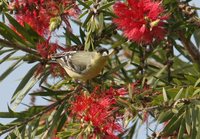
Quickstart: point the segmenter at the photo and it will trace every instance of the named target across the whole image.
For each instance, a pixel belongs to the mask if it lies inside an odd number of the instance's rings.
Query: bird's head
[[[106,48],[100,47],[99,46],[96,50],[98,54],[99,52],[102,56],[106,56],[110,53],[109,52]]]

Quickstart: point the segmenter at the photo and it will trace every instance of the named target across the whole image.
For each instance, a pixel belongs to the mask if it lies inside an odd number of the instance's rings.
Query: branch
[[[199,51],[191,41],[185,37],[183,33],[179,32],[178,35],[179,33],[180,40],[186,49],[187,50],[194,61],[200,64],[200,52]]]

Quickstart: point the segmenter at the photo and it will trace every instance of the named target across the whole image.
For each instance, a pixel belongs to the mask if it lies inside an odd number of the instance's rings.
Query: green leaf
[[[200,129],[200,124],[198,124],[197,130],[197,134],[196,138],[200,139],[198,138],[200,138],[200,131],[199,133]],[[200,119],[199,117],[197,122],[200,123]],[[200,109],[198,115],[200,116]]]
[[[169,122],[165,127],[163,130],[164,133],[171,134],[180,127],[181,122],[183,118],[183,114],[179,116],[176,116],[178,115],[173,116]]]
[[[122,64],[118,57],[115,58],[115,59],[119,65],[124,65],[124,66],[120,68],[121,72],[121,73],[124,77],[127,83],[128,82],[132,82],[132,81],[128,75],[126,70],[124,68],[125,66],[123,62]],[[128,62],[127,61],[127,63],[128,63]],[[127,64],[126,63],[126,65],[127,65]]]
[[[186,108],[185,117],[185,124],[186,130],[189,135],[191,134],[191,124],[192,126],[191,116],[189,110],[189,108]]]
[[[11,48],[12,49],[8,49],[2,50],[0,51],[0,55],[1,55],[8,52],[15,50]],[[0,44],[2,45],[4,44],[1,44],[1,41]]]
[[[90,6],[86,4],[86,3],[80,0],[77,0],[79,3],[81,5],[87,9],[90,9]]]
[[[32,43],[33,46],[35,42],[34,42],[33,38],[32,38],[30,33],[22,26],[20,26],[22,25],[18,23],[13,17],[6,13],[5,14],[10,23],[14,26],[17,31],[18,32],[27,40]],[[32,45],[27,45],[30,46]]]
[[[16,51],[12,51],[12,52],[8,54],[4,57],[1,59],[0,60],[0,64],[2,64],[4,62],[13,55]]]
[[[66,29],[66,34],[65,35],[72,41],[76,44],[78,45],[82,45],[82,44],[78,37],[76,36],[72,33],[68,31],[67,30],[66,28],[65,31]]]
[[[23,111],[20,113],[22,116],[23,117],[29,118],[42,111],[45,107],[46,106],[33,106],[29,108],[28,109],[28,110]]]
[[[36,138],[36,134],[39,127],[38,127],[40,123],[40,118],[41,117],[37,118],[33,121],[32,122],[30,126],[29,124],[29,129],[28,134],[29,138],[32,139]],[[29,131],[30,131],[30,132],[29,133]]]
[[[34,92],[29,94],[29,95],[34,96],[51,96],[64,95],[65,93],[66,92],[59,93],[55,93],[49,92],[51,93],[47,92],[40,91],[38,92]]]
[[[90,12],[88,16],[86,18],[83,24],[81,25],[84,27],[86,27],[87,23],[89,22],[93,15],[91,12]]]
[[[73,91],[68,90],[70,91],[67,90],[65,91],[56,91],[50,90],[52,91],[42,92],[43,91],[39,92],[35,92],[30,94],[30,95],[35,96],[56,96],[65,95]]]
[[[67,115],[65,114],[63,114],[60,120],[57,128],[57,132],[61,131],[66,122],[67,118]]]
[[[163,96],[164,102],[167,102],[168,101],[168,97],[165,89],[164,87],[163,89],[162,93],[163,91]]]
[[[40,77],[38,75],[34,75],[35,71],[36,70],[38,65],[34,65],[36,66],[32,67],[24,77],[18,86],[13,95],[11,101],[12,104],[14,109],[20,104],[22,100],[32,87],[36,84]]]
[[[198,94],[199,94],[200,90],[200,88],[196,89],[193,93],[192,96],[194,96]]]
[[[174,114],[169,110],[165,112],[164,110],[159,116],[157,120],[161,123],[168,121]]]
[[[0,82],[5,79],[8,75],[18,67],[20,62],[21,62],[22,59],[20,59],[18,60],[11,65],[4,73],[0,75]]]
[[[175,97],[174,100],[178,100],[180,97],[183,91],[183,88],[181,88]]]
[[[58,136],[64,139],[65,138],[71,137],[76,135],[81,132],[82,128],[81,130],[81,123],[69,123],[67,129],[66,127],[65,131],[60,132],[59,131]]]
[[[191,116],[192,120],[192,126],[191,124],[192,128],[191,132],[192,130],[191,134],[191,138],[194,139],[195,139],[197,134],[197,129],[196,131],[197,127],[197,119],[199,118],[198,114],[199,108],[193,107],[190,108],[191,115],[192,117]]]
[[[13,42],[14,41],[15,42],[19,42],[23,44],[26,44],[24,40],[15,32],[3,23],[1,21],[0,24],[0,34],[6,39]]]
[[[180,85],[178,86],[182,85],[182,82],[176,78],[173,78],[173,82],[178,85]]]
[[[191,75],[185,75],[186,79],[191,83],[192,83],[192,84],[196,82],[196,77],[195,77]]]
[[[183,139],[183,137],[185,130],[185,121],[186,120],[182,119],[181,124],[179,130],[177,139]]]
[[[57,126],[59,122],[58,122],[60,119],[61,115],[64,110],[65,103],[63,103],[63,104],[58,107],[60,108],[58,108],[53,116],[52,121],[52,125],[51,123],[49,130],[48,128],[48,133],[47,134],[51,136],[55,127]]]
[[[153,81],[154,83],[156,79],[160,77],[161,77],[162,74],[166,71],[167,65],[164,66],[164,67],[157,72],[156,73],[155,75],[150,77],[148,81],[148,83],[153,84]],[[155,79],[155,77],[156,77],[156,78]]]
[[[191,86],[187,87],[185,95],[185,98],[189,97],[191,93],[192,91],[193,93],[193,88],[194,87]]]
[[[16,118],[20,117],[20,113],[11,112],[13,113],[7,112],[0,112],[0,118]]]
[[[136,128],[137,126],[137,122],[136,122],[132,125],[134,126],[131,126],[128,136],[129,139],[132,139],[135,133]]]
[[[83,45],[85,42],[85,38],[86,36],[84,32],[80,26],[79,30],[82,43]]]
[[[16,126],[13,132],[16,136],[17,138],[22,139],[22,136],[20,132],[21,132],[19,128],[17,127]]]
[[[109,2],[101,6],[98,10],[101,10],[106,9],[113,5],[115,2],[116,1],[112,1],[110,2]]]
[[[123,67],[127,65],[128,62],[125,62],[120,64],[114,68],[111,69],[102,76],[104,76],[109,75],[116,72],[117,71],[118,71],[123,68]]]
[[[24,26],[31,37],[31,38],[35,43],[36,45],[39,41],[43,40],[47,40],[45,39],[36,32],[35,29],[32,28],[29,24],[25,23]]]
[[[200,77],[195,83],[194,87],[197,87],[198,86],[200,82]]]
[[[188,52],[184,49],[185,48],[179,45],[174,45],[177,50],[186,58],[187,58],[187,60],[191,61],[192,60],[188,54]]]

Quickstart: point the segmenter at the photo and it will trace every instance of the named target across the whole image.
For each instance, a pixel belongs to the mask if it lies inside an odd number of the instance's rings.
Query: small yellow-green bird
[[[56,54],[52,56],[52,60],[56,60],[56,62],[60,64],[65,70],[70,77],[76,79],[84,81],[86,81],[95,77],[100,73],[106,64],[107,61],[110,55],[107,49],[103,48],[100,48],[95,51],[70,51],[59,54]]]

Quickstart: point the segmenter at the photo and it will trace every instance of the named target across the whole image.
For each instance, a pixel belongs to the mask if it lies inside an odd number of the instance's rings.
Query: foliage
[[[0,23],[0,64],[7,62],[13,62],[0,76],[0,83],[14,71],[25,63],[29,64],[30,70],[24,73],[21,81],[13,94],[8,108],[8,112],[0,112],[0,118],[13,118],[13,121],[7,124],[0,123],[0,136],[3,135],[7,138],[68,138],[72,137],[81,138],[125,138],[130,139],[136,136],[138,126],[148,122],[148,119],[153,119],[155,124],[159,124],[163,127],[159,130],[146,127],[151,133],[146,135],[149,138],[200,138],[200,54],[199,50],[200,36],[199,32],[200,24],[200,20],[197,14],[199,7],[189,5],[190,0],[181,1],[177,0],[142,0],[139,2],[135,0],[130,0],[118,2],[113,0],[71,0],[67,2],[63,0],[27,0],[12,1],[0,0],[0,11],[2,19]],[[74,50],[95,51],[98,47],[102,47],[106,48],[110,51],[114,50],[118,51],[108,61],[103,71],[96,77],[86,82],[79,81],[72,79],[68,76],[60,65],[52,62],[51,56],[57,53]],[[40,97],[49,101],[49,105],[34,105],[34,102],[23,111],[19,112],[14,111],[21,103],[26,95],[30,95],[35,98]],[[39,89],[34,87],[39,84]],[[75,34],[75,29],[78,29]],[[59,34],[61,29],[62,34]]]

